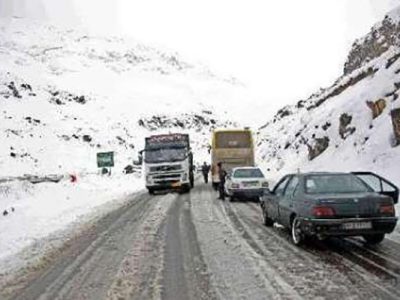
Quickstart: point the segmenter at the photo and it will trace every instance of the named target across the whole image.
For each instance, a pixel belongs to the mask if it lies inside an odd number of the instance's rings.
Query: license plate
[[[367,229],[371,229],[372,227],[372,223],[370,222],[353,222],[351,223],[346,223],[342,224],[342,228],[346,230],[350,230]]]
[[[181,185],[181,183],[179,182],[175,182],[177,183],[172,183],[171,186],[174,187],[180,187]]]
[[[246,187],[253,187],[258,186],[258,183],[244,183],[242,184]]]

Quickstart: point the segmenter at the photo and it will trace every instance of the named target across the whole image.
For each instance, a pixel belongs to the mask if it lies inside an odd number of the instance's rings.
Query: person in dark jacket
[[[208,175],[210,171],[210,167],[205,161],[202,167],[202,172],[204,179],[204,180],[207,185],[208,181]]]
[[[225,181],[227,173],[223,167],[222,162],[220,162],[217,164],[218,168],[218,173],[220,182],[219,183],[219,198],[217,199],[225,200],[225,191],[224,189]]]

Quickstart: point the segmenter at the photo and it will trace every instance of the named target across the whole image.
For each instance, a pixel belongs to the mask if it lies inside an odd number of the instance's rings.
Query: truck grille
[[[163,172],[174,171],[181,170],[182,168],[182,166],[180,165],[163,165],[165,166],[160,166],[150,167],[150,172]]]
[[[164,174],[160,175],[155,175],[153,176],[154,180],[161,179],[179,179],[181,175],[179,174]]]

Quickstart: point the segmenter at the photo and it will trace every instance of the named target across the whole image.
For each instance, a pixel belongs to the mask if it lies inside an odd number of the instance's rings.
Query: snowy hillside
[[[300,101],[295,105],[285,107],[278,112],[274,118],[260,129],[258,134],[259,148],[259,155],[266,167],[270,169],[271,176],[278,177],[282,174],[296,171],[297,169],[322,171],[329,170],[372,170],[386,176],[400,185],[400,146],[396,146],[390,113],[393,108],[400,107],[399,95],[400,91],[400,44],[398,44],[400,13],[398,9],[390,13],[383,23],[376,25],[368,36],[356,42],[346,64],[348,72],[336,81],[331,87],[321,90],[306,100]],[[381,42],[385,44],[385,51],[373,54],[374,45]],[[396,37],[397,42],[393,41],[382,42],[390,36]],[[385,38],[383,32],[388,33]]]
[[[0,229],[0,269],[4,271],[17,265],[14,255],[26,247],[30,247],[43,238],[50,238],[53,242],[63,238],[66,228],[80,225],[88,220],[123,204],[130,199],[128,195],[145,187],[139,174],[123,175],[123,169],[137,159],[137,152],[143,149],[144,137],[150,134],[169,132],[185,132],[190,133],[195,160],[199,162],[209,158],[207,151],[211,131],[213,127],[238,126],[245,115],[249,115],[250,108],[237,104],[247,98],[246,88],[233,79],[220,78],[204,67],[188,63],[175,54],[149,47],[135,41],[118,38],[91,36],[78,30],[68,30],[28,20],[14,18],[0,21]],[[25,174],[42,175],[55,175],[76,174],[79,180],[72,184],[67,176],[59,184],[47,183],[36,185],[27,182],[4,182],[10,177],[19,177]],[[101,177],[96,166],[96,152],[114,151],[116,166],[111,177]],[[22,259],[43,252],[38,248],[24,253]]]
[[[354,42],[344,67],[344,72],[346,75],[359,68],[374,59],[382,55],[392,47],[396,48],[400,46],[400,38],[399,34],[400,30],[400,6],[386,15],[383,21],[377,24],[371,29],[370,33]]]
[[[202,158],[209,140],[210,128],[232,126],[247,109],[239,106],[239,102],[246,98],[246,89],[232,79],[219,78],[204,67],[186,63],[177,55],[151,48],[136,42],[117,38],[92,37],[77,31],[63,30],[50,26],[14,19],[11,23],[3,21],[0,27],[0,100],[1,105],[0,124],[0,167],[4,175],[19,175],[25,173],[47,173],[96,171],[95,153],[104,150],[116,150],[118,171],[133,160],[143,145],[143,138],[151,132],[160,131],[188,131],[194,136],[196,154]]]

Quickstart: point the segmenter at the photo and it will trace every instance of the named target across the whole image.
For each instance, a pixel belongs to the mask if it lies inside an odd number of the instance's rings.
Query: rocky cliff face
[[[274,118],[259,129],[258,136],[258,152],[260,160],[270,172],[272,178],[300,169],[304,171],[341,171],[372,170],[388,177],[400,184],[400,174],[397,169],[400,164],[400,150],[394,134],[391,115],[400,105],[400,8],[393,11],[366,36],[355,43],[345,67],[345,73],[328,88],[321,89],[307,99],[285,107],[278,111]]]
[[[400,8],[394,10],[385,16],[384,20],[373,27],[368,35],[354,42],[344,67],[344,73],[348,74],[361,67],[367,63],[380,56],[392,47],[400,47]]]

